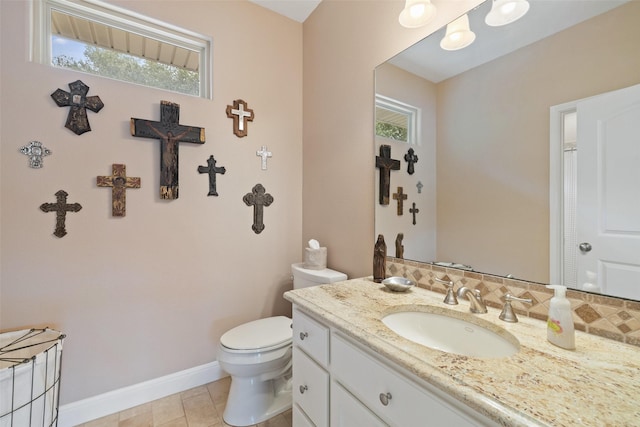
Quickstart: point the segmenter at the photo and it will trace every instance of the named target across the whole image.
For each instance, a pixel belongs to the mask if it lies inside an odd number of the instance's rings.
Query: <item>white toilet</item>
[[[291,408],[292,320],[284,316],[278,316],[252,321],[238,326],[223,334],[219,342],[218,360],[221,366],[231,377],[231,384],[223,418],[226,423],[233,426],[247,426],[259,423]],[[314,270],[306,269],[301,264],[292,264],[293,285],[295,289],[347,280],[347,275],[330,269]]]

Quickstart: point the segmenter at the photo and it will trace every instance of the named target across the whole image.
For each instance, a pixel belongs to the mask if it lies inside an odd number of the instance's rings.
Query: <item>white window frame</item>
[[[375,108],[380,107],[407,116],[407,139],[406,143],[410,145],[421,145],[420,140],[421,109],[411,105],[386,96],[381,95],[376,93],[375,98]],[[400,143],[404,141],[396,141]]]
[[[99,0],[32,0],[32,39],[30,56],[32,61],[52,66],[52,50],[51,11],[56,10],[66,14],[73,15],[139,35],[149,37],[168,44],[199,52],[200,97],[212,99],[212,39],[206,36],[106,3]]]

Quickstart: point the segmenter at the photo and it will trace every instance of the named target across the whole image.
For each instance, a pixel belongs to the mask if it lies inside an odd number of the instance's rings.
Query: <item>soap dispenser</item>
[[[566,287],[558,285],[547,285],[546,287],[554,290],[555,294],[551,299],[549,305],[549,314],[547,324],[547,337],[550,342],[555,345],[570,350],[575,349],[575,333],[571,307],[570,303],[566,297]]]

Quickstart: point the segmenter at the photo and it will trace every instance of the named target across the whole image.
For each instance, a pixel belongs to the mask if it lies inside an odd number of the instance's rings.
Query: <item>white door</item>
[[[580,245],[577,264],[579,289],[586,281],[586,271],[596,272],[601,293],[639,300],[640,296],[640,84],[628,88],[608,93],[579,102],[577,107],[578,117],[577,217],[576,222],[577,240]]]

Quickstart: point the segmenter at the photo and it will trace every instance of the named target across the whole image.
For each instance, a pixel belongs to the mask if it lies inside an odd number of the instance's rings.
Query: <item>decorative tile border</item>
[[[473,289],[480,289],[487,306],[502,309],[504,302],[504,295],[508,293],[521,298],[530,298],[534,301],[531,305],[513,302],[512,306],[516,314],[546,321],[550,299],[553,295],[553,291],[546,288],[543,284],[451,268],[447,268],[419,262],[387,257],[386,272],[388,276],[401,276],[414,280],[418,286],[445,295],[445,287],[434,281],[434,277],[452,281],[459,287],[463,285]],[[640,302],[599,295],[576,290],[568,290],[567,295],[572,307],[575,328],[584,332],[640,347]]]

